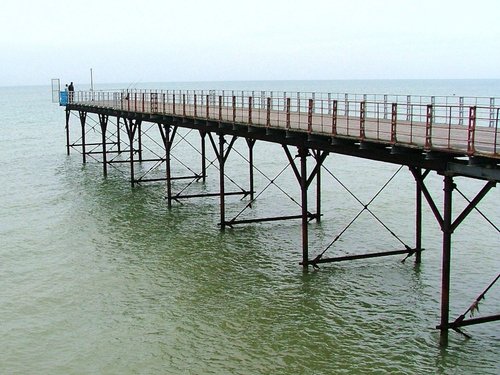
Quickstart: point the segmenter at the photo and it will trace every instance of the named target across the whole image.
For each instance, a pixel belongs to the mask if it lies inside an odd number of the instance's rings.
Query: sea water
[[[500,328],[497,322],[464,328],[471,340],[450,330],[448,347],[440,348],[437,326],[440,316],[441,233],[432,212],[425,203],[422,264],[400,256],[324,265],[318,270],[302,271],[300,220],[255,224],[220,231],[218,198],[199,198],[175,203],[167,210],[164,182],[130,187],[128,165],[109,168],[107,179],[102,175],[102,165],[91,158],[85,166],[77,149],[65,155],[64,109],[52,103],[50,87],[0,87],[0,374],[360,374],[364,373],[439,374],[499,374]],[[324,256],[338,256],[404,248],[403,244],[414,246],[415,183],[407,168],[331,154],[325,161],[322,177],[322,221],[309,223],[311,258],[333,243]],[[419,81],[321,81],[142,83],[132,88],[306,91],[429,95],[500,96],[500,80]],[[453,234],[451,293],[451,320],[463,313],[499,272],[499,232],[475,210]],[[245,218],[298,214],[300,197],[297,182],[290,168],[279,174],[288,163],[281,146],[257,142],[255,146],[256,201],[238,217]],[[180,129],[176,141],[186,137],[173,151],[173,174],[199,172],[198,135]],[[227,191],[249,186],[246,142],[238,140],[227,162]],[[174,181],[173,190],[196,193],[218,191],[217,164],[209,166],[207,182]],[[500,222],[499,191],[494,188],[477,207],[497,228]],[[497,314],[500,306],[500,285],[494,285],[480,305],[478,316]],[[458,190],[471,200],[485,182],[456,177]],[[368,207],[397,237],[392,236],[366,209],[338,240],[334,240],[395,173],[395,177]],[[425,180],[438,206],[442,208],[442,177],[433,172]],[[233,196],[226,198],[227,219],[238,215],[249,201]],[[454,202],[454,217],[468,204],[456,191]],[[79,135],[78,117],[71,116],[71,136]],[[98,85],[98,89],[131,88],[131,84]],[[150,164],[138,166],[137,175],[150,171]],[[158,166],[151,173],[164,174],[164,166]],[[309,209],[315,209],[313,192]]]

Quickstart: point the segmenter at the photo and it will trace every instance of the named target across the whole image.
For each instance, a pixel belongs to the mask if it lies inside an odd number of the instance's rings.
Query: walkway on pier
[[[166,181],[167,199],[169,209],[175,199],[199,197],[218,196],[220,200],[220,227],[276,220],[301,219],[302,237],[302,264],[305,269],[318,264],[393,255],[415,256],[416,263],[421,262],[422,242],[422,201],[426,201],[442,232],[442,273],[440,330],[443,344],[447,341],[448,330],[479,323],[500,320],[500,315],[465,320],[463,315],[451,322],[449,318],[449,303],[451,266],[452,234],[500,179],[499,98],[393,96],[305,93],[199,91],[96,91],[76,92],[61,104],[66,106],[66,124],[67,152],[72,148],[81,147],[84,164],[88,154],[102,153],[103,171],[107,175],[108,153],[128,153],[128,159],[124,161],[130,164],[132,185],[146,180],[137,180],[134,173],[134,163],[146,161],[142,158],[142,122],[148,122],[160,131],[163,155],[153,160],[166,165],[165,178],[148,181]],[[313,219],[321,220],[321,166],[330,152],[406,166],[415,179],[416,192],[415,205],[415,243],[413,247],[404,244],[404,249],[340,257],[325,257],[328,247],[314,258],[309,258],[308,222]],[[253,146],[257,140],[276,143],[282,146],[300,188],[300,215],[280,216],[247,220],[225,220],[225,196],[239,194],[254,200],[253,171]],[[178,128],[196,129],[201,137],[202,172],[193,176],[175,177],[171,175],[171,149]],[[205,179],[206,173],[205,140],[207,135],[219,165],[219,192],[179,196],[172,193],[172,181],[180,178]],[[225,163],[238,137],[246,139],[249,151],[249,189],[238,192],[226,192],[225,187]],[[452,205],[453,191],[457,190],[456,175],[484,181],[484,185],[463,211],[453,218]],[[443,176],[443,208],[439,208],[427,187],[425,179],[432,170]],[[88,113],[97,115],[102,138],[94,144],[86,140],[86,123]],[[70,143],[70,111],[78,112],[81,129],[80,143]],[[316,183],[316,213],[308,210],[308,190],[314,179]],[[128,139],[126,152],[121,147],[120,131],[125,128]],[[116,130],[113,134],[108,127],[109,117],[116,118]],[[87,151],[87,146],[100,147],[101,151]],[[297,157],[292,156],[290,147],[297,147]],[[308,159],[313,161],[313,168],[308,168]],[[119,147],[112,151],[108,147]],[[499,234],[498,226],[493,225]]]
[[[500,158],[499,116],[500,98],[429,97],[415,96],[339,95],[316,93],[230,92],[212,91],[188,91],[76,92],[71,104],[107,108],[129,112],[180,116],[193,119],[245,124],[273,129],[283,129],[357,140],[361,142],[372,142],[420,149],[426,151],[435,151],[491,158]]]

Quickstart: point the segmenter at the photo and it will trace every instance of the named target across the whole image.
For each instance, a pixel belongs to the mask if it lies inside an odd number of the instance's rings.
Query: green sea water
[[[218,198],[200,198],[176,203],[168,211],[163,182],[130,187],[127,165],[112,166],[104,179],[101,164],[91,158],[85,166],[77,150],[66,156],[63,109],[50,102],[50,87],[0,87],[0,374],[500,374],[500,326],[496,322],[465,328],[471,339],[451,331],[447,348],[440,348],[437,326],[440,314],[441,233],[430,209],[424,206],[423,264],[416,266],[412,257],[402,264],[400,256],[327,265],[304,273],[299,263],[301,259],[300,221],[254,224],[220,231]],[[310,222],[310,257],[322,251],[363,208],[340,184],[339,180],[366,204],[399,167],[337,155],[328,156],[323,174],[322,223]],[[453,235],[451,317],[459,316],[498,274],[500,235],[479,213],[473,211]],[[500,96],[500,81],[328,81],[141,84],[142,88],[227,89],[392,93],[403,94]],[[369,207],[405,243],[414,246],[414,181],[408,170],[403,168]],[[331,256],[400,249],[401,244],[365,211],[326,254]],[[298,214],[299,188],[290,167],[244,212],[245,218]],[[256,188],[258,195],[287,164],[286,157],[279,145],[255,143]],[[185,137],[174,149],[173,172],[180,175],[200,170],[197,133],[179,129],[178,141]],[[226,165],[229,191],[248,184],[245,141],[238,139]],[[206,182],[174,181],[174,191],[213,192],[218,188],[218,170],[211,164]],[[493,189],[478,207],[498,228],[500,221],[498,189]],[[494,286],[481,304],[478,316],[500,313],[500,285]],[[426,181],[440,208],[442,204],[442,177],[432,172]],[[470,200],[484,183],[457,177],[457,186]],[[239,214],[249,200],[227,197],[227,217]],[[454,210],[456,216],[468,203],[455,193]],[[78,117],[71,116],[72,136],[78,136]],[[152,164],[138,165],[137,176],[150,171]],[[159,175],[165,172],[161,165],[149,173]],[[126,84],[104,86],[100,88],[127,88]]]

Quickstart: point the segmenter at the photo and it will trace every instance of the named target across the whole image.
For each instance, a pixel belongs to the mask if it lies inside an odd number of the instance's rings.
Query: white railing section
[[[258,91],[184,90],[153,91],[149,90],[125,90],[121,91],[76,91],[70,100],[70,104],[75,104],[111,108],[124,111],[165,114],[216,121],[230,122],[337,136],[351,137],[361,141],[372,141],[418,147],[427,150],[440,150],[499,158],[499,139],[498,135],[500,106],[500,98],[447,96],[428,96],[318,93]]]

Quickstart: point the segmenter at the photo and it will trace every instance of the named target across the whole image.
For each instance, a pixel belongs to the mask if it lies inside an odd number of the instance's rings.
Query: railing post
[[[388,96],[386,95],[383,96],[384,113],[384,119],[387,119],[388,117]]]
[[[145,112],[145,93],[142,93],[142,112]]]
[[[364,100],[360,102],[360,139],[363,140],[365,139],[365,119],[366,115],[365,110],[365,106],[366,102]]]
[[[394,144],[397,142],[397,131],[396,127],[397,121],[397,103],[392,103],[391,123],[391,143]]]
[[[407,111],[406,117],[406,121],[410,121],[411,119],[411,95],[407,95],[407,106],[406,113]]]
[[[475,138],[476,116],[476,106],[474,106],[469,108],[469,116],[468,131],[467,148],[467,152],[469,156],[474,154],[475,150]]]
[[[209,105],[210,96],[208,93],[206,96],[206,118],[208,121],[209,117],[209,107],[210,103]]]
[[[194,117],[197,117],[197,95],[195,92],[194,97]]]
[[[183,116],[186,116],[186,94],[182,94],[182,98],[183,112]]]
[[[252,105],[253,99],[251,95],[249,98],[248,96],[248,102],[249,106],[248,113],[248,123],[251,124],[252,124]]]
[[[312,131],[312,116],[313,112],[314,100],[313,99],[309,99],[308,102],[308,132],[311,133]]]
[[[222,121],[222,108],[223,98],[220,94],[219,97],[219,106],[218,110],[219,114],[219,121]]]
[[[459,97],[459,125],[463,125],[464,113],[464,97]]]
[[[492,128],[495,126],[495,98],[491,97],[493,98],[490,98],[490,110],[489,123],[489,127]]]
[[[288,98],[286,98],[286,128],[289,129],[290,127],[290,119],[291,113],[290,115],[291,107],[291,100],[288,96]]]
[[[236,121],[236,97],[234,94],[232,97],[232,122],[235,123]]]
[[[270,121],[271,103],[271,99],[269,96],[267,99],[267,107],[266,126],[269,127],[270,127]]]
[[[173,106],[172,111],[175,116],[176,112],[176,104],[175,91],[174,93],[173,91],[172,96],[173,100],[172,98]]]
[[[432,146],[432,134],[433,114],[433,105],[431,104],[427,105],[426,120],[426,129],[425,144],[425,148],[426,150],[430,150]]]
[[[332,117],[332,135],[336,136],[337,134],[337,120],[338,104],[338,100],[333,100]]]

